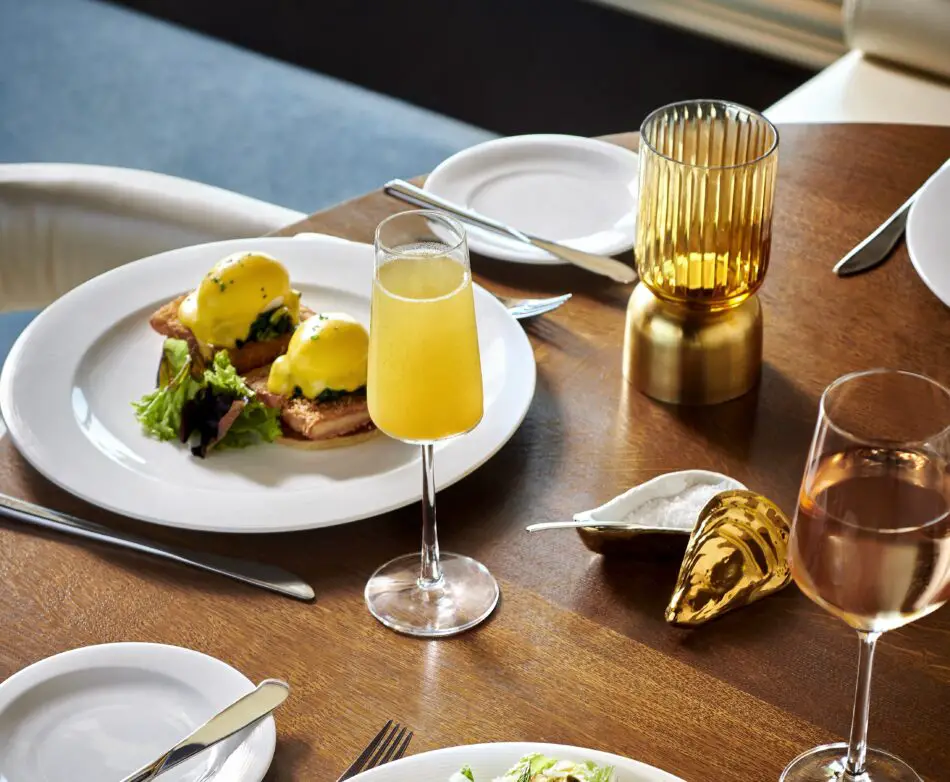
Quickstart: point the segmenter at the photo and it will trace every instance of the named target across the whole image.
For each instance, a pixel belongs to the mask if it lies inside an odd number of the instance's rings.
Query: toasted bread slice
[[[347,394],[331,401],[322,402],[301,397],[289,398],[270,392],[267,387],[270,366],[257,368],[243,377],[245,381],[263,403],[281,409],[281,421],[285,436],[285,443],[303,447],[305,443],[323,443],[323,446],[312,445],[307,447],[327,447],[327,443],[339,440],[341,445],[364,440],[376,431],[369,414],[365,394],[357,393]]]
[[[380,434],[379,430],[370,423],[361,429],[344,435],[340,435],[330,439],[312,440],[304,438],[299,435],[292,433],[276,438],[278,444],[303,450],[328,450],[353,445],[371,440]]]
[[[242,374],[271,363],[286,351],[293,332],[275,338],[263,341],[252,341],[244,343],[240,348],[228,348],[227,352],[231,363],[239,374]],[[194,353],[198,348],[198,343],[190,329],[181,322],[178,316],[179,308],[186,295],[182,295],[159,308],[150,318],[150,325],[157,332],[165,336],[186,340]],[[303,320],[313,315],[313,311],[301,306],[299,319]]]

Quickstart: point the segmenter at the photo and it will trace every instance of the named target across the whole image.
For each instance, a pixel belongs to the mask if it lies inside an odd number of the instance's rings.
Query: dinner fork
[[[515,319],[522,320],[540,315],[556,309],[565,303],[573,296],[570,292],[559,296],[537,299],[517,299],[505,297],[495,294],[496,298],[504,305]]]
[[[370,742],[350,767],[346,769],[336,782],[343,782],[352,778],[357,774],[403,757],[414,734],[406,728],[389,720],[382,729]]]

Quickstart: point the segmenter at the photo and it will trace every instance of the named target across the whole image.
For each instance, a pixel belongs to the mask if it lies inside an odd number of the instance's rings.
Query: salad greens
[[[203,384],[191,376],[191,358],[187,343],[183,340],[169,338],[164,341],[159,387],[132,404],[136,411],[136,416],[148,434],[160,440],[166,441],[180,438],[182,410],[186,402],[194,398]]]
[[[614,769],[609,766],[598,766],[592,762],[576,763],[569,761],[562,761],[536,753],[525,756],[503,776],[497,778],[491,782],[614,782]],[[477,782],[472,769],[465,765],[460,771],[453,775],[449,782]]]
[[[271,442],[281,434],[278,410],[264,405],[244,382],[231,364],[226,351],[218,352],[208,368],[196,374],[188,345],[184,340],[169,338],[164,341],[162,366],[159,373],[159,387],[133,404],[137,418],[148,435],[164,441],[176,439],[187,443],[197,434],[197,442],[192,449],[195,455],[203,458],[212,447],[245,447],[262,441]]]

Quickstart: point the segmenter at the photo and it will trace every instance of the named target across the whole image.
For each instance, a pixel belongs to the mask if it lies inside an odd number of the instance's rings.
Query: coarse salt
[[[623,521],[637,526],[686,530],[691,531],[695,525],[700,512],[710,499],[717,494],[735,488],[734,482],[721,481],[713,484],[693,484],[676,494],[666,497],[658,497],[647,501],[626,515]]]

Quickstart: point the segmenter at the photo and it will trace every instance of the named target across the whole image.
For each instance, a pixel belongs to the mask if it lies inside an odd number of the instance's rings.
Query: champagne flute
[[[422,447],[422,552],[396,558],[377,570],[366,585],[365,598],[369,610],[382,623],[395,630],[416,636],[437,637],[457,633],[481,623],[493,610],[500,594],[497,582],[482,564],[468,557],[440,551],[437,537],[434,459],[435,443],[470,432],[483,416],[483,389],[473,293],[466,236],[461,224],[441,212],[421,210],[395,214],[379,224],[375,237],[376,264],[373,287],[367,392],[370,415],[379,429],[393,438]]]
[[[857,630],[860,641],[859,669],[849,742],[817,747],[799,756],[782,772],[782,782],[920,782],[920,778],[906,763],[895,756],[867,745],[870,686],[875,645],[883,632],[908,624],[938,609],[950,596],[950,391],[932,379],[911,372],[877,369],[840,377],[825,390],[804,476],[790,543],[790,564],[795,581],[810,599]]]

